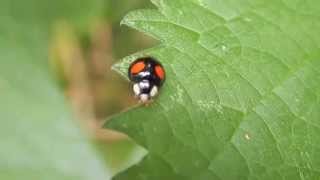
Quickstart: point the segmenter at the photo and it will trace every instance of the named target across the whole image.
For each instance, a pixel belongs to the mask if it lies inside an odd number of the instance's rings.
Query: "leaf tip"
[[[137,18],[138,16],[139,18],[139,13],[136,12],[138,11],[132,11],[128,13],[124,16],[124,17],[120,22],[121,27],[122,25],[126,25],[130,27],[134,27],[135,26],[135,22]]]

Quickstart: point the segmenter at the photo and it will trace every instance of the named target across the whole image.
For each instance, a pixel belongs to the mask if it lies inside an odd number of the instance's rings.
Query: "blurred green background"
[[[138,102],[133,97],[130,85],[124,78],[111,69],[112,65],[118,60],[126,56],[143,49],[151,47],[156,44],[155,40],[133,29],[120,25],[122,18],[130,11],[138,9],[154,8],[149,0],[105,0],[104,14],[94,19],[89,26],[88,31],[77,31],[77,28],[71,26],[66,22],[62,21],[55,24],[53,28],[52,39],[50,45],[50,60],[57,76],[57,80],[61,88],[70,101],[74,111],[79,118],[84,120],[89,129],[93,129],[94,133],[94,138],[98,147],[104,155],[108,167],[114,174],[126,168],[140,160],[147,152],[138,146],[124,135],[114,132],[100,129],[102,123],[110,116],[120,112],[134,105]]]
[[[77,1],[69,0],[31,0],[27,1],[13,0],[0,0],[0,53],[1,57],[0,76],[0,118],[2,122],[0,129],[0,179],[58,179],[70,177],[77,179],[89,177],[96,175],[98,179],[106,174],[115,174],[141,159],[147,153],[144,149],[138,146],[123,134],[100,128],[101,124],[106,121],[108,117],[136,104],[137,100],[133,98],[130,83],[111,69],[112,65],[120,59],[135,52],[153,46],[156,42],[143,34],[124,26],[120,26],[121,19],[130,11],[143,8],[154,8],[148,0],[81,0]],[[102,165],[104,159],[107,165],[107,170]],[[98,157],[96,148],[99,152]]]
[[[53,54],[55,65],[58,64],[57,73],[58,73],[60,85],[65,89],[68,95],[72,95],[73,92],[68,92],[72,83],[72,71],[77,71],[78,68],[70,67],[70,56],[80,56],[83,61],[83,65],[79,65],[85,72],[88,77],[88,82],[90,85],[90,93],[93,97],[94,109],[96,115],[98,119],[102,119],[123,109],[137,102],[132,98],[128,83],[121,77],[111,69],[112,64],[118,60],[130,54],[146,48],[152,47],[156,42],[152,39],[137,31],[127,27],[120,25],[121,20],[129,11],[137,9],[153,8],[149,0],[105,0],[104,14],[94,20],[90,25],[88,32],[76,32],[73,27],[69,27],[67,23],[57,23],[54,29],[52,44]],[[75,49],[79,50],[75,54]],[[65,50],[69,48],[70,51]]]

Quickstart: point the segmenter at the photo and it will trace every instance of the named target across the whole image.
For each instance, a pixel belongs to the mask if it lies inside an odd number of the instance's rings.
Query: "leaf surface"
[[[193,180],[219,179],[223,180],[260,179],[316,179],[320,177],[320,153],[318,143],[320,139],[320,70],[320,35],[320,2],[315,0],[302,1],[256,0],[152,0],[158,10],[139,10],[131,12],[124,18],[123,23],[147,34],[161,41],[161,45],[127,57],[113,67],[126,77],[128,65],[137,57],[148,55],[158,58],[163,64],[167,73],[167,80],[159,96],[150,107],[141,106],[112,118],[106,126],[126,133],[150,152],[141,163],[118,175],[115,179],[120,180],[176,179]]]

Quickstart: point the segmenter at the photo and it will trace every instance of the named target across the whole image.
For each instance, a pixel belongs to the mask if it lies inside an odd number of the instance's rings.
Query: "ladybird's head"
[[[139,98],[140,101],[144,103],[149,101],[151,98],[155,97],[158,93],[158,87],[152,83],[151,83],[147,80],[143,80],[143,81],[136,83],[133,85],[133,89],[135,96]]]

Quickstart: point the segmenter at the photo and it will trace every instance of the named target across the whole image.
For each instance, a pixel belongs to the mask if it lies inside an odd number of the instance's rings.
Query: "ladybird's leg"
[[[153,103],[153,99],[150,99],[144,103],[142,104],[147,107],[148,107]]]

